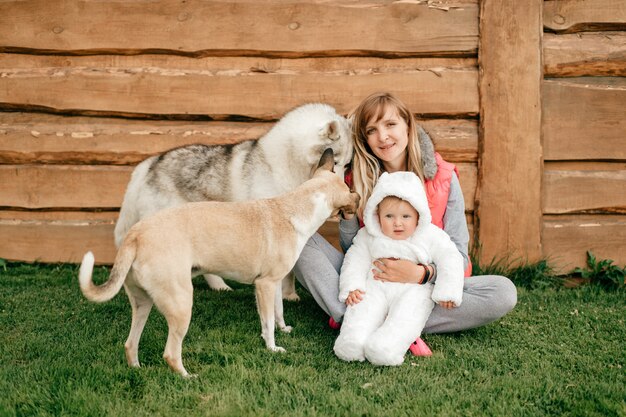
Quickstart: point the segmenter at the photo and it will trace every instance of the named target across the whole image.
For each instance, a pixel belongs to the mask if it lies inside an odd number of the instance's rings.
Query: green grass
[[[141,369],[130,369],[125,362],[123,346],[130,325],[130,307],[123,292],[107,303],[99,305],[84,300],[77,286],[76,267],[31,265],[8,263],[0,269],[0,416],[28,415],[127,416],[170,415],[201,416],[433,416],[626,416],[626,367],[624,291],[604,291],[598,286],[584,286],[574,289],[542,288],[538,289],[520,288],[518,307],[504,319],[482,328],[451,335],[427,335],[425,339],[435,354],[429,358],[408,357],[403,366],[392,368],[375,367],[367,363],[343,363],[331,353],[336,333],[326,326],[326,316],[301,288],[302,302],[286,304],[286,319],[294,328],[292,335],[277,334],[277,342],[288,350],[286,354],[272,354],[263,347],[252,287],[239,286],[231,293],[212,293],[201,280],[196,280],[192,323],[183,347],[183,359],[188,370],[199,375],[186,381],[170,371],[161,357],[167,333],[166,323],[156,309],[151,314],[140,345]],[[105,268],[95,269],[100,282],[107,276]]]

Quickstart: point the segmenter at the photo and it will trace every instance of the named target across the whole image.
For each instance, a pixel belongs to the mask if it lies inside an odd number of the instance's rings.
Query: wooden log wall
[[[626,3],[619,0],[591,0],[587,1],[545,1],[543,11],[544,32],[543,37],[542,128],[544,163],[542,181],[542,251],[561,272],[570,271],[573,267],[586,265],[586,250],[592,250],[599,259],[606,258],[615,260],[619,265],[626,265],[626,77]]]
[[[110,263],[114,257],[113,228],[132,167],[148,156],[188,143],[223,144],[258,138],[290,108],[308,102],[326,102],[345,115],[363,98],[374,91],[392,91],[405,101],[434,139],[441,154],[459,166],[471,234],[483,244],[482,262],[504,255],[531,260],[547,257],[561,273],[585,264],[585,251],[626,264],[626,77],[626,7],[623,0],[501,2],[497,0],[356,1],[225,1],[7,0],[0,2],[0,235],[0,259],[76,263],[87,249],[94,250],[98,263]],[[329,221],[321,231],[337,245],[337,225]]]
[[[113,229],[128,178],[135,164],[151,155],[187,143],[222,144],[257,138],[290,108],[308,102],[326,102],[345,115],[366,96],[374,91],[392,91],[404,100],[431,134],[443,157],[459,165],[468,218],[472,224],[477,175],[479,97],[477,88],[478,0],[406,2],[345,0],[336,2],[267,0],[255,2],[194,1],[38,0],[29,1],[9,0],[0,2],[0,235],[0,259],[76,263],[87,249],[93,250],[98,263],[110,263],[114,258]],[[330,222],[321,230],[332,242],[337,243],[337,225]]]

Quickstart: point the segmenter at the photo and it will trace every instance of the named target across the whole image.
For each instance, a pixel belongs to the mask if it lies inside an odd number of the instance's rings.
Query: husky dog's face
[[[311,150],[309,157],[309,163],[314,167],[325,149],[329,148],[333,150],[334,160],[334,167],[333,171],[339,176],[343,178],[346,168],[349,164],[352,158],[353,150],[350,125],[347,119],[337,115],[337,118],[329,121],[323,125],[319,132],[319,139],[321,144]]]
[[[350,163],[353,153],[353,145],[351,135],[351,124],[346,118],[337,113],[336,109],[327,104],[319,103],[309,103],[300,106],[287,113],[264,138],[266,152],[276,155],[286,154],[287,159],[284,163],[297,164],[290,170],[297,171],[304,177],[311,178],[325,149],[332,149],[334,156],[334,172],[343,178],[346,165]],[[298,178],[303,182],[306,178]]]

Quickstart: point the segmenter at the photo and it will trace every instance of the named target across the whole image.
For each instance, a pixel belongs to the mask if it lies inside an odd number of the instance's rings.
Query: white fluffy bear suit
[[[405,353],[413,341],[419,337],[434,306],[434,302],[452,301],[459,307],[462,299],[464,274],[462,257],[447,234],[432,223],[427,198],[421,180],[414,174],[407,171],[381,175],[364,209],[363,220],[365,227],[358,232],[345,256],[340,275],[339,301],[344,302],[351,291],[359,289],[365,293],[362,301],[347,308],[339,335],[334,346],[334,352],[341,359],[347,361],[362,361],[366,359],[375,365],[399,365],[403,363]],[[405,240],[395,240],[383,235],[379,222],[377,205],[387,196],[395,196],[410,203],[420,215],[414,235]],[[397,258],[425,264],[435,263],[437,270],[435,284],[429,283],[424,285],[388,282],[382,282],[373,278],[373,261],[380,258]]]

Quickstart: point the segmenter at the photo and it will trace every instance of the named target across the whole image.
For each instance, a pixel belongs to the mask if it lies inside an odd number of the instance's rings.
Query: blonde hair
[[[424,182],[424,175],[416,121],[413,115],[404,103],[390,93],[375,93],[365,98],[352,113],[352,135],[354,143],[354,155],[352,165],[353,189],[361,197],[357,211],[358,216],[362,218],[365,205],[371,194],[378,178],[382,173],[383,169],[381,161],[374,155],[367,143],[366,127],[370,120],[379,121],[390,107],[397,111],[398,115],[404,120],[408,127],[407,160],[407,170],[414,173]]]

